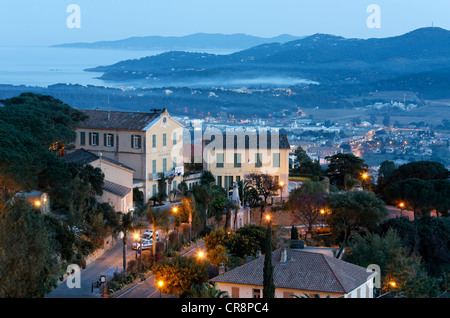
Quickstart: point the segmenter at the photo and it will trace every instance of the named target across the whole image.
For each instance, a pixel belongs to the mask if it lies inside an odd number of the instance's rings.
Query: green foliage
[[[305,150],[304,151],[300,145],[295,151],[294,168],[292,169],[292,173],[296,174],[312,176],[317,177],[320,179],[323,175],[323,171],[318,161],[313,161],[307,154]]]
[[[343,233],[344,241],[350,236],[353,231],[363,228],[369,230],[375,229],[382,221],[387,214],[387,210],[383,201],[376,197],[372,192],[362,191],[350,191],[342,193],[332,193],[327,197],[328,207],[331,211],[327,219],[330,226],[335,234]]]
[[[230,298],[230,297],[226,291],[222,291],[218,288],[217,284],[212,285],[206,282],[202,283],[204,284],[193,284],[191,288],[190,294],[191,294],[193,298]]]
[[[174,295],[178,296],[190,292],[191,288],[194,284],[199,285],[208,280],[208,274],[207,270],[209,263],[195,258],[188,258],[178,255],[173,258],[164,260],[155,264],[152,269],[156,281],[163,281],[163,286],[159,287],[161,292],[167,295]]]
[[[1,101],[5,106],[0,108],[0,164],[0,171],[1,179],[12,180],[12,184],[16,184],[23,189],[41,189],[50,192],[58,186],[62,186],[69,181],[70,176],[67,172],[65,162],[55,156],[59,145],[66,144],[74,141],[76,137],[74,130],[78,122],[86,118],[85,114],[75,109],[50,96],[28,93],[24,93],[19,96]]]
[[[49,234],[52,250],[53,251],[60,254],[63,260],[69,261],[73,258],[74,250],[75,236],[68,226],[66,226],[60,221],[53,217],[49,215],[44,215],[44,220],[46,223],[47,230]]]
[[[341,189],[346,189],[345,180],[345,176],[347,175],[353,179],[361,179],[362,174],[368,171],[368,166],[364,162],[364,160],[351,154],[344,154],[340,153],[332,156],[325,157],[326,160],[327,158],[330,162],[326,171],[325,170],[326,175],[330,178],[330,182],[335,185]]]
[[[35,212],[29,204],[22,200],[17,200],[13,205],[3,206],[0,207],[0,277],[2,277],[2,281],[0,285],[0,297],[5,298],[10,298],[41,297],[51,290],[55,285],[55,281],[57,276],[57,272],[55,259],[52,258],[49,235],[45,221],[43,217]]]

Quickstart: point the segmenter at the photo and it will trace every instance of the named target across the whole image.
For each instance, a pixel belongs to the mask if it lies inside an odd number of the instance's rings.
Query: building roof
[[[281,288],[330,293],[346,294],[366,282],[373,273],[367,272],[365,268],[352,264],[343,261],[324,254],[297,250],[287,249],[287,262],[281,262],[281,249],[272,252],[272,259],[274,267],[274,281],[276,288]],[[211,279],[212,282],[250,285],[263,286],[263,278],[264,256],[253,261],[224,273]]]
[[[134,169],[130,167],[125,165],[122,163],[107,157],[95,154],[82,148],[67,154],[62,158],[64,159],[68,162],[76,162],[82,164],[89,164],[94,161],[101,159],[108,162],[129,170],[135,171]]]
[[[120,185],[113,182],[108,181],[104,180],[103,189],[104,190],[116,195],[117,195],[123,198],[131,192],[131,189]]]
[[[161,112],[155,112],[151,113],[139,112],[106,111],[94,110],[80,110],[90,117],[88,119],[78,124],[78,128],[92,128],[110,130],[125,130],[142,131],[154,121],[154,120],[159,118]],[[107,118],[109,113],[109,119]]]
[[[245,149],[272,149],[272,139],[273,138],[278,141],[278,145],[273,145],[275,147],[277,147],[273,149],[290,149],[290,145],[286,134],[274,133],[268,132],[263,134],[255,133],[228,133],[224,132],[222,135],[222,142],[215,142],[216,136],[218,136],[214,133],[208,134],[206,131],[203,138],[205,146],[214,141],[215,149],[227,149],[227,143],[231,143],[234,147],[234,149],[242,149],[245,143]],[[264,141],[264,135],[267,138]]]

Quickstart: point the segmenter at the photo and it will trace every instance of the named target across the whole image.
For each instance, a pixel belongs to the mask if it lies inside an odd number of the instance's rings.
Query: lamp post
[[[399,205],[401,212],[401,217],[403,217],[403,213],[404,203],[402,202],[401,201]]]
[[[321,209],[320,212],[322,216],[322,229],[324,226],[324,218],[325,210],[323,209]]]
[[[368,179],[369,175],[367,173],[363,173],[362,175],[363,183],[362,181],[363,187],[364,190],[364,184],[367,179]]]
[[[284,182],[282,181],[279,182],[280,188],[280,201],[283,202],[283,197],[282,197]]]
[[[135,242],[137,246],[138,243],[139,235],[139,234],[135,233],[134,236]],[[136,245],[136,249],[135,259],[137,260],[138,249]]]
[[[160,292],[160,299],[161,297],[161,289],[164,284],[163,281],[159,280],[161,281],[157,281],[159,282],[157,283],[159,288],[158,288]]]

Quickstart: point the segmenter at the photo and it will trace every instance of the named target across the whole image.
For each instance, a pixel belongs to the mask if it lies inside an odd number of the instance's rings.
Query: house
[[[305,294],[312,298],[316,293],[322,298],[329,296],[333,298],[341,297],[346,298],[373,298],[374,279],[376,272],[368,271],[362,267],[348,263],[325,254],[300,250],[282,248],[272,252],[272,259],[274,270],[275,298],[282,298],[305,297]],[[218,284],[218,288],[222,291],[226,291],[233,298],[260,298],[263,294],[263,279],[264,255],[243,265],[214,277],[210,281]]]
[[[277,131],[273,132],[266,130],[250,130],[224,131],[210,130],[203,133],[203,170],[209,170],[216,177],[216,184],[230,190],[234,183],[244,179],[246,175],[253,173],[262,173],[272,175],[282,186],[282,192],[288,194],[289,162],[289,158],[290,146],[286,134],[282,134]]]
[[[170,191],[176,188],[181,180],[183,172],[183,156],[182,152],[183,144],[182,136],[183,132],[183,125],[171,117],[166,108],[162,109],[155,109],[150,112],[128,112],[116,111],[80,110],[90,117],[79,124],[76,130],[77,136],[75,143],[75,149],[83,148],[94,153],[101,153],[103,157],[112,159],[134,169],[133,182],[132,188],[136,187],[143,191],[145,202],[157,194],[158,182],[161,181],[165,183],[165,191],[168,196]]]
[[[133,177],[134,169],[110,158],[83,149],[79,149],[62,157],[68,162],[74,162],[82,164],[89,164],[95,168],[100,168],[104,174],[103,195],[97,199],[101,202],[107,202],[113,207],[115,211],[130,212],[133,208]]]
[[[18,198],[22,198],[26,201],[30,203],[34,208],[39,209],[40,213],[43,214],[48,214],[50,211],[50,204],[49,197],[47,193],[36,190],[31,190],[33,191],[22,191],[16,194],[15,197]]]

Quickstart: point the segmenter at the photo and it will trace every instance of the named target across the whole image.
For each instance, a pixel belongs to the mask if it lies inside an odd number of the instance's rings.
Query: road
[[[175,296],[171,296],[165,295],[160,293],[158,289],[153,275],[150,275],[146,280],[139,283],[127,290],[123,292],[118,294],[115,298],[175,298]],[[204,250],[205,246],[202,240],[189,248],[181,252],[180,254],[187,257],[194,256],[200,250]]]
[[[123,246],[120,241],[115,247],[106,252],[80,272],[80,288],[69,288],[67,282],[63,282],[56,287],[53,291],[46,295],[46,298],[89,298],[102,297],[102,290],[97,288],[92,293],[92,282],[98,281],[101,274],[111,277],[118,268],[122,269],[123,263]],[[127,261],[135,258],[135,251],[131,249],[132,238],[127,245]]]

